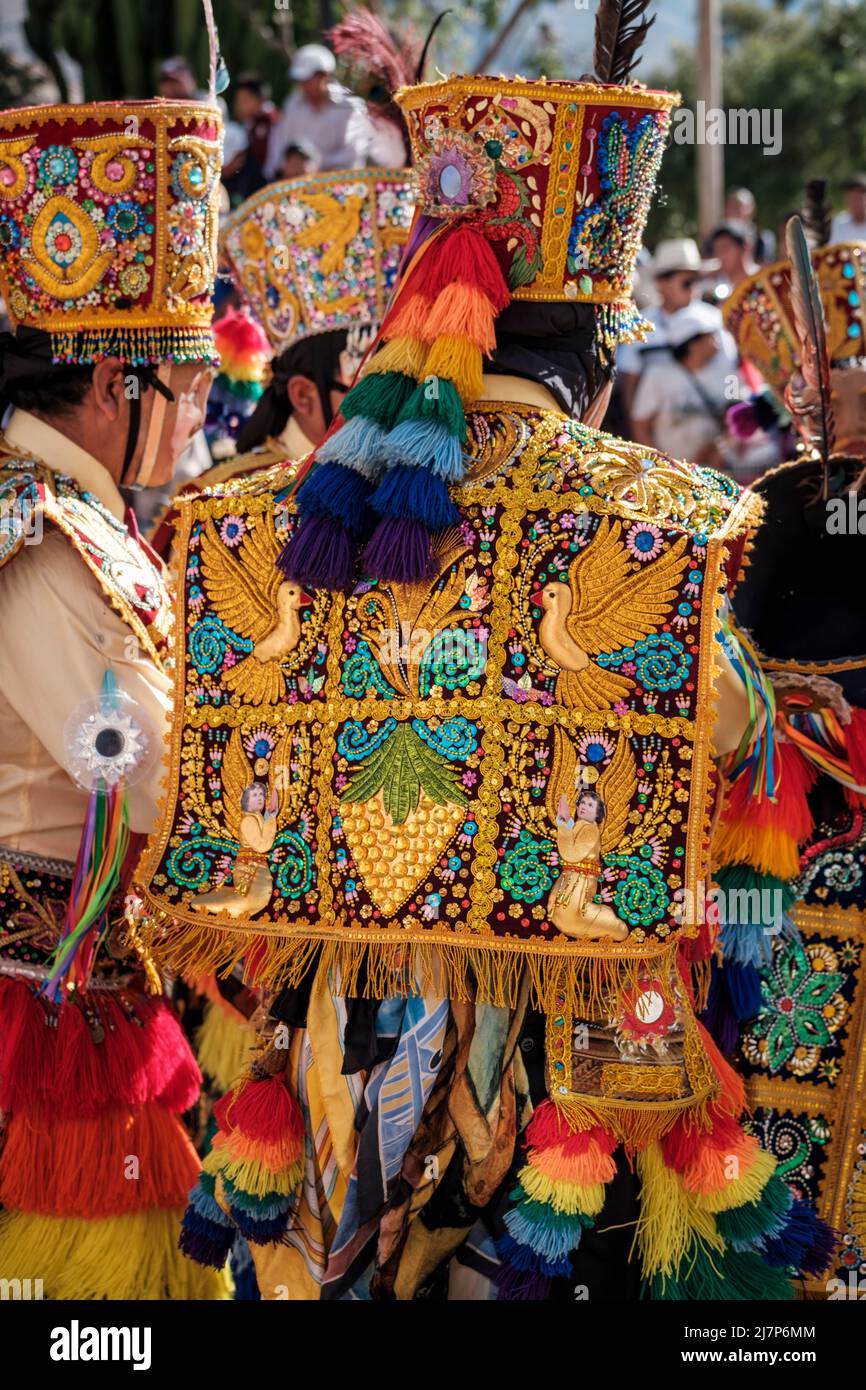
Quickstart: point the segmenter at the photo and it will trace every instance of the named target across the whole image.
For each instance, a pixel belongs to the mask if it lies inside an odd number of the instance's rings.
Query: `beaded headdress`
[[[596,333],[610,351],[618,341],[642,335],[645,327],[631,299],[631,281],[676,96],[635,86],[480,77],[458,77],[402,90],[395,97],[407,120],[418,177],[420,204],[397,289],[381,331],[382,345],[342,405],[343,425],[317,449],[316,466],[297,494],[302,523],[280,560],[287,575],[311,587],[343,588],[351,583],[370,514],[379,519],[362,557],[364,574],[386,581],[413,582],[431,571],[433,533],[459,523],[460,515],[447,489],[464,478],[465,407],[482,394],[482,358],[496,347],[495,320],[512,299],[582,302],[596,307]]]
[[[219,246],[235,283],[266,334],[275,355],[308,336],[338,329],[358,330],[381,323],[407,238],[414,208],[414,183],[410,172],[373,168],[325,173],[268,185],[241,205],[224,224]]]
[[[800,342],[792,312],[790,263],[786,260],[763,268],[735,289],[723,306],[725,322],[743,356],[755,364],[767,383],[781,396],[799,364]],[[851,242],[826,245],[812,252],[814,275],[824,312],[828,355],[831,367],[866,356],[866,243]]]
[[[158,100],[33,107],[0,112],[0,288],[13,328],[47,332],[55,362],[87,364],[112,355],[134,364],[214,360],[211,298],[216,270],[218,200],[220,184],[222,123],[215,105]]]

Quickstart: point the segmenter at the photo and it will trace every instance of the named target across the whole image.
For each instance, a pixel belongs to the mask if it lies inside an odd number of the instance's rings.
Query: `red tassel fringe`
[[[94,1116],[107,1107],[138,1106],[157,1101],[169,1111],[179,1113],[195,1104],[202,1084],[200,1070],[178,1023],[166,1001],[127,991],[124,997],[134,1011],[132,1018],[117,998],[93,991],[85,997],[96,1015],[104,1036],[96,1043],[80,1006],[65,1000],[59,1006],[37,997],[24,981],[0,978],[0,1109],[13,1112],[41,1103],[49,1106],[58,1118]]]

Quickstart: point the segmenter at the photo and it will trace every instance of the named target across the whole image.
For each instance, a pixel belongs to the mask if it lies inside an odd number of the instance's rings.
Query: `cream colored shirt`
[[[112,666],[120,689],[136,701],[158,747],[164,746],[170,702],[170,679],[153,664],[108,600],[68,539],[48,523],[40,543],[26,546],[0,573],[0,845],[48,857],[75,861],[87,804],[87,793],[78,788],[64,767],[66,722],[81,704],[98,698],[105,669]],[[26,412],[16,410],[4,435],[9,443],[54,470],[64,472],[95,496],[119,520],[126,510],[117,487],[103,466],[60,432]],[[144,778],[127,788],[131,830],[145,833],[154,827],[163,768],[159,755]]]

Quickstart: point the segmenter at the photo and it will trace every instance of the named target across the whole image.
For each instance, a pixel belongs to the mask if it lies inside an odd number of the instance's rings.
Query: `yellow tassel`
[[[381,347],[369,360],[362,375],[370,373],[400,372],[419,380],[423,378],[428,349],[426,344],[416,339],[407,337],[398,337]]]
[[[424,374],[450,380],[465,404],[479,399],[483,392],[483,375],[482,354],[479,348],[466,338],[442,336],[433,343],[425,363]]]
[[[274,1192],[284,1196],[290,1195],[295,1191],[303,1177],[303,1159],[298,1160],[280,1171],[272,1171],[265,1168],[258,1161],[244,1160],[233,1161],[228,1158],[223,1135],[217,1134],[214,1145],[202,1162],[203,1171],[214,1176],[223,1174],[236,1187],[252,1195],[263,1197]]]
[[[715,1214],[745,1205],[746,1203],[758,1201],[770,1177],[775,1173],[777,1165],[772,1155],[759,1149],[751,1166],[746,1173],[734,1176],[718,1191],[707,1194],[695,1194],[692,1199],[696,1207],[702,1211]],[[737,1163],[736,1155],[732,1155],[732,1164]]]
[[[601,1212],[605,1198],[605,1185],[600,1182],[584,1184],[552,1180],[528,1163],[519,1173],[519,1180],[529,1197],[550,1206],[557,1211],[572,1215],[577,1214],[596,1216]]]
[[[206,1269],[182,1255],[176,1246],[183,1212],[156,1210],[103,1220],[65,1219],[14,1212],[0,1212],[0,1272],[4,1279],[42,1280],[42,1297],[52,1300],[215,1300],[232,1298],[232,1286],[229,1274]]]
[[[659,1144],[652,1144],[637,1156],[637,1167],[641,1182],[641,1213],[638,1221],[637,1237],[644,1277],[649,1278],[659,1273],[674,1275],[696,1238],[718,1253],[724,1253],[725,1243],[717,1231],[712,1215],[696,1206],[683,1187],[679,1173],[665,1165]]]
[[[227,1092],[239,1077],[245,1072],[250,1060],[250,1053],[255,1044],[255,1034],[248,1024],[240,1022],[213,1003],[209,1001],[205,1006],[203,1023],[196,1034],[196,1046],[199,1065],[214,1081],[221,1092]]]
[[[759,827],[744,825],[740,822],[728,823],[723,820],[717,825],[712,847],[714,861],[717,865],[745,864],[762,873],[771,874],[784,880],[796,877],[800,871],[800,863],[796,841],[788,834],[773,826]]]

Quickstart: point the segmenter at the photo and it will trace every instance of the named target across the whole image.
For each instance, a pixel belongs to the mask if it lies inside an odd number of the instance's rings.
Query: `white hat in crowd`
[[[697,301],[674,312],[667,321],[664,332],[667,343],[671,348],[676,348],[693,338],[705,334],[712,334],[720,332],[723,326],[723,318],[719,309],[702,301]]]
[[[676,272],[689,271],[700,274],[718,269],[719,262],[702,258],[696,242],[690,238],[673,238],[659,242],[652,262],[652,272],[655,278]]]
[[[335,72],[336,64],[334,55],[327,47],[317,44],[307,44],[298,49],[292,61],[290,69],[290,75],[293,80],[301,82],[309,79],[318,73],[331,74]]]

